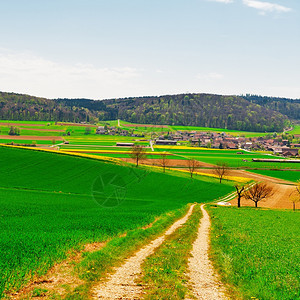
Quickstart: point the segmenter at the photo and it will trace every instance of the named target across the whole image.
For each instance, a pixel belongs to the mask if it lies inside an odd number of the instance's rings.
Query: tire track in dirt
[[[219,280],[217,275],[214,270],[213,266],[209,258],[209,240],[210,222],[210,218],[204,207],[202,203],[201,208],[203,215],[198,231],[198,236],[195,242],[194,241],[192,252],[191,251],[192,256],[189,260],[188,265],[189,271],[190,283],[192,287],[192,291],[196,299],[207,300],[214,300],[229,299],[225,294],[225,289],[223,285]]]
[[[108,281],[99,285],[100,286],[95,287],[93,295],[93,299],[141,299],[143,294],[143,287],[136,284],[136,279],[138,279],[142,272],[141,265],[146,258],[154,252],[156,248],[160,246],[164,241],[166,237],[172,234],[177,229],[186,222],[192,213],[195,204],[192,204],[185,216],[174,223],[169,229],[164,232],[164,234],[157,238],[141,249],[137,251],[135,255],[126,260],[124,264],[121,267],[117,268],[115,273],[109,276]]]

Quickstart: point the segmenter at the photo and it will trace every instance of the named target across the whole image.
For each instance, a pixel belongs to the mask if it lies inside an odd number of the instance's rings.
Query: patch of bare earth
[[[38,140],[52,140],[61,141],[64,139],[60,136],[26,136],[28,135],[19,136],[1,135],[0,134],[0,139],[17,140],[33,140],[31,141]]]
[[[76,252],[71,254],[66,260],[61,263],[54,266],[47,272],[47,274],[37,279],[24,288],[18,292],[10,295],[10,299],[19,300],[23,299],[49,299],[52,295],[63,297],[68,293],[74,290],[75,288],[84,283],[84,281],[78,278],[74,270],[75,265],[81,261],[83,253],[97,251],[104,247],[106,243],[104,242],[96,242],[85,245],[84,249],[80,252]],[[45,290],[45,293],[39,297],[35,296],[34,298],[32,296],[34,290],[36,289]]]
[[[156,248],[160,246],[164,241],[166,237],[171,234],[182,225],[187,221],[192,212],[194,205],[192,205],[189,210],[187,214],[182,218],[175,222],[164,234],[157,238],[147,245],[138,251],[137,251],[135,255],[126,260],[122,266],[116,269],[114,273],[108,277],[108,281],[100,284],[99,286],[95,287],[94,292],[93,299],[141,299],[143,296],[143,287],[137,284],[136,282],[141,275],[142,271],[141,269],[141,265],[146,258],[154,252]]]
[[[197,238],[193,244],[192,255],[188,263],[190,283],[192,287],[192,292],[196,299],[207,300],[215,300],[228,299],[225,293],[225,289],[223,285],[219,280],[217,275],[209,258],[209,243],[210,223],[210,219],[208,214],[204,208],[203,204],[201,208],[203,215],[199,228]]]

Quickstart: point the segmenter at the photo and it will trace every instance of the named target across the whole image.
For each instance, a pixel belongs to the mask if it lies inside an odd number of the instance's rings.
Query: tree
[[[300,202],[300,181],[298,181],[296,186],[296,190],[292,192],[290,196],[290,200],[293,204],[293,211],[295,211],[296,207],[296,203]]]
[[[139,163],[139,161],[145,158],[146,158],[146,148],[140,145],[135,145],[131,147],[131,151],[130,156],[132,158],[136,161],[136,167],[138,167]]]
[[[85,132],[84,133],[85,135],[89,135],[91,132],[91,128],[89,127],[85,127]]]
[[[214,168],[213,171],[219,178],[221,184],[222,179],[229,174],[229,167],[227,163],[223,162],[218,162]]]
[[[11,135],[20,135],[20,129],[16,127],[12,126],[11,126],[9,131],[8,134]]]
[[[168,153],[164,152],[159,156],[161,156],[161,160],[160,163],[163,169],[164,174],[165,173],[165,169],[167,165],[169,160],[167,156],[167,154]]]
[[[237,203],[238,207],[240,207],[241,201],[241,199],[243,196],[245,188],[245,186],[241,186],[237,184],[236,183],[235,188],[237,192],[237,198],[238,196]]]
[[[252,201],[255,203],[255,207],[257,207],[258,202],[259,202],[269,197],[273,194],[273,188],[265,183],[257,183],[254,185],[246,191],[244,193],[244,198]]]
[[[187,162],[187,165],[192,179],[194,173],[196,169],[197,168],[199,167],[199,163],[198,161],[193,159],[189,159]]]

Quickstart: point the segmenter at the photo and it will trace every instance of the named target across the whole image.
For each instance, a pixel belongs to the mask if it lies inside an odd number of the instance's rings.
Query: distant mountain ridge
[[[111,99],[98,101],[89,99],[47,99],[21,94],[0,92],[0,118],[8,120],[37,120],[73,122],[92,122],[115,119],[119,118],[129,122],[146,124],[200,126],[250,131],[265,132],[281,131],[290,124],[290,120],[300,120],[300,99],[292,100],[293,99],[265,97],[253,95],[237,96],[226,96],[210,94],[188,94],[168,95],[153,97],[134,97],[119,99]]]

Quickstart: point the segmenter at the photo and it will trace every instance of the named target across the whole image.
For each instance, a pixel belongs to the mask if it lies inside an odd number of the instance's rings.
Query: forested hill
[[[20,94],[0,92],[0,118],[10,120],[39,120],[81,122],[93,122],[105,120],[120,119],[134,123],[201,126],[253,131],[281,131],[290,124],[288,117],[295,119],[300,119],[299,112],[299,102],[288,99],[281,101],[277,98],[272,100],[257,96],[224,96],[209,94],[191,94],[169,95],[157,97],[139,97],[98,101],[86,99],[57,99],[53,100]]]
[[[76,100],[74,104],[72,101],[63,100],[59,101],[42,98],[21,94],[0,92],[0,119],[7,120],[22,120],[49,121],[82,122],[93,122],[99,119],[111,119],[111,114],[106,112],[107,108],[104,104],[102,106],[103,110],[96,104],[102,102],[90,100],[86,100],[87,102],[91,101],[96,108],[95,110],[90,110],[82,105],[78,105]],[[67,101],[68,105],[65,105]]]
[[[105,100],[104,103],[110,108],[118,110],[118,118],[134,123],[178,125],[200,126],[232,129],[252,131],[282,131],[284,127],[289,123],[288,118],[282,114],[237,96],[224,96],[208,94],[182,94],[178,95],[171,95],[156,97],[133,98],[110,100]]]
[[[255,103],[265,107],[281,113],[287,116],[292,119],[299,120],[300,120],[300,99],[295,99],[271,97],[252,95],[247,94],[242,96],[245,99],[253,103]]]

